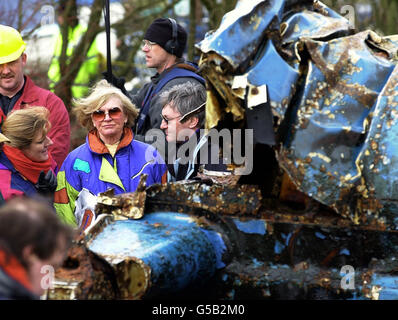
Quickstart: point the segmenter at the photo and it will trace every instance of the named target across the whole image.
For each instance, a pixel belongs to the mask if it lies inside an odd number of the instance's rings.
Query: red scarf
[[[0,268],[1,268],[12,278],[17,281],[30,291],[32,290],[32,286],[28,277],[27,273],[25,269],[17,259],[13,256],[6,256],[5,252],[1,250],[0,251]]]
[[[3,145],[3,150],[8,159],[9,159],[17,171],[27,179],[34,184],[36,184],[38,180],[41,171],[44,171],[46,173],[52,168],[53,160],[49,152],[48,159],[43,162],[39,162],[33,161],[24,155],[24,153],[19,149],[7,145]]]

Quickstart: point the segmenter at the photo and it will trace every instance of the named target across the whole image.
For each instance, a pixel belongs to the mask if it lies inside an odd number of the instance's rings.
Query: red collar
[[[25,82],[24,89],[22,95],[18,100],[15,105],[19,109],[20,104],[22,103],[30,105],[34,105],[35,102],[39,101],[39,96],[37,90],[33,90],[36,86],[29,76],[25,76]],[[39,88],[42,90],[44,89]]]

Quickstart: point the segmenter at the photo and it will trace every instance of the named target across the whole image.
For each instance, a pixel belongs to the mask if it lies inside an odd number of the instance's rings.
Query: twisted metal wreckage
[[[254,129],[254,170],[252,174],[238,179],[227,178],[229,183],[190,182],[172,183],[145,188],[145,178],[136,193],[113,196],[111,191],[97,196],[96,214],[101,214],[97,222],[76,241],[65,264],[56,274],[55,288],[48,291],[47,298],[78,299],[113,298],[132,299],[158,297],[173,292],[206,292],[206,296],[221,299],[257,298],[286,299],[398,299],[397,275],[398,220],[398,125],[398,36],[381,37],[371,30],[356,33],[347,20],[317,1],[253,1],[240,1],[234,10],[225,15],[219,27],[196,46],[201,52],[200,68],[207,81],[208,94],[206,128],[243,128]],[[281,200],[304,199],[307,207],[299,210]],[[293,185],[301,192],[288,190]]]

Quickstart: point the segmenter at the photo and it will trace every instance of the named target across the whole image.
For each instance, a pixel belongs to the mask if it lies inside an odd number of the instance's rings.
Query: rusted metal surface
[[[117,220],[134,219],[140,219],[144,214],[145,203],[146,197],[146,183],[147,174],[141,175],[139,184],[135,192],[122,194],[115,198],[113,189],[107,191],[98,195],[97,199],[96,210],[97,212],[101,212],[101,214],[113,214]]]
[[[398,262],[395,256],[398,245],[398,232],[382,232],[371,230],[366,230],[356,227],[321,226],[317,224],[291,223],[277,219],[271,214],[268,219],[232,218],[237,228],[236,235],[240,243],[240,254],[236,254],[233,261],[224,268],[219,276],[219,281],[212,284],[219,298],[228,299],[379,299],[398,299],[398,290],[396,272],[398,268]],[[341,271],[344,266],[352,268],[351,287],[343,287],[342,282],[347,274]]]
[[[147,190],[147,210],[152,211],[156,210],[160,211],[175,210],[179,212],[190,213],[196,210],[202,210],[223,215],[256,215],[260,209],[262,196],[260,191],[257,186],[243,185],[230,186],[222,185],[209,185],[201,183],[189,181],[184,182],[170,183],[166,185],[156,185],[150,186]]]
[[[287,141],[278,154],[279,162],[286,169],[299,189],[321,202],[332,207],[342,215],[359,224],[385,224],[387,228],[395,229],[394,222],[378,215],[382,212],[381,199],[389,199],[393,204],[394,194],[383,194],[383,190],[379,189],[376,176],[383,179],[385,184],[392,154],[383,152],[378,143],[378,136],[387,138],[384,144],[386,148],[394,142],[384,125],[383,133],[373,135],[370,130],[379,122],[378,118],[385,114],[385,110],[377,112],[377,108],[385,109],[387,104],[381,105],[379,98],[386,85],[389,86],[394,77],[393,71],[396,66],[386,59],[380,59],[369,50],[370,32],[364,32],[356,35],[324,42],[305,40],[305,44],[311,57],[304,92],[297,104],[297,116],[291,127],[291,141]],[[374,170],[375,162],[378,164],[380,175]],[[383,153],[378,161],[379,148]],[[387,108],[393,108],[394,104],[389,104]],[[394,96],[390,94],[390,99],[395,100]]]
[[[67,258],[62,268],[56,269],[55,278],[52,289],[48,289],[46,293],[46,299],[53,300],[76,300],[99,299],[115,299],[119,298],[119,292],[115,280],[115,275],[113,270],[104,260],[88,250],[83,237],[78,237],[68,252]]]
[[[254,55],[262,41],[262,37],[266,31],[270,24],[274,23],[278,24],[280,22],[284,4],[284,1],[259,1],[251,1],[249,4],[239,0],[236,8],[225,15],[219,28],[212,33],[212,36],[206,38],[200,43],[201,51],[205,53],[214,52],[223,57],[231,66],[234,71],[239,65],[250,57]]]
[[[141,220],[110,221],[103,227],[91,229],[87,245],[90,251],[94,252],[108,261],[115,270],[122,299],[136,299],[166,292],[173,292],[181,290],[193,283],[206,280],[212,276],[217,268],[225,267],[222,257],[226,247],[220,235],[210,230],[206,230],[197,226],[194,219],[184,214],[162,212],[164,213],[148,213]],[[113,219],[109,216],[103,219]]]
[[[68,263],[57,272],[57,287],[49,293],[48,298],[83,299],[151,299],[162,295],[182,297],[188,295],[189,286],[197,282],[204,284],[202,296],[223,299],[398,299],[398,261],[395,256],[398,249],[398,217],[396,175],[398,95],[398,36],[380,37],[371,30],[355,34],[347,20],[317,1],[240,1],[237,8],[225,16],[218,30],[211,33],[197,46],[202,52],[200,67],[207,81],[206,127],[254,128],[255,141],[273,146],[275,138],[278,144],[274,149],[279,167],[302,193],[289,198],[288,185],[282,193],[286,200],[303,202],[304,207],[297,209],[294,204],[263,196],[261,186],[239,184],[238,177],[217,180],[202,174],[203,181],[172,183],[145,188],[144,180],[136,192],[115,196],[110,192],[98,196],[95,212],[99,217],[95,225],[85,230],[83,238],[69,254]],[[342,267],[352,267],[351,287],[344,287]],[[265,133],[255,125],[272,126],[276,136],[258,137]],[[254,155],[255,160],[266,163],[265,159]],[[260,117],[260,121],[250,121],[250,117]]]
[[[57,272],[56,288],[48,295],[49,299],[99,299],[108,298],[131,299],[149,299],[175,292],[180,294],[193,283],[201,282],[212,288],[210,297],[220,299],[373,299],[398,298],[394,274],[398,269],[395,254],[398,248],[398,233],[367,226],[359,226],[331,211],[317,210],[311,214],[277,207],[280,211],[261,208],[256,215],[233,214],[226,212],[203,216],[202,212],[191,204],[184,207],[192,214],[184,214],[169,212],[146,212],[143,218],[138,220],[115,220],[115,216],[96,212],[100,217],[95,225],[86,231],[81,244],[70,252],[67,265]],[[355,289],[342,289],[340,269],[347,264],[355,269]],[[148,201],[164,200],[164,194],[148,190]],[[92,268],[93,257],[102,257],[101,264]],[[198,200],[207,201],[208,195],[202,193]],[[187,188],[190,184],[181,184],[178,188]]]
[[[262,141],[256,135],[260,125],[249,121],[252,110],[270,107],[276,122],[263,118],[269,128],[275,126],[278,146],[275,151],[279,167],[285,171],[298,189],[356,224],[391,230],[398,229],[398,195],[396,182],[397,146],[395,123],[398,105],[397,36],[382,37],[371,31],[356,33],[347,20],[318,1],[257,1],[246,5],[244,9],[239,5],[223,19],[219,28],[196,46],[202,53],[200,66],[208,82],[207,127],[228,124],[231,129],[236,127],[236,123],[247,128],[253,124],[255,141]],[[241,38],[249,29],[251,34],[241,41],[233,41]],[[232,124],[227,122],[228,115],[232,115]]]
[[[220,101],[215,101],[212,90],[208,93],[209,98],[206,108],[206,125],[210,128],[215,126],[224,118],[226,113],[232,113],[236,122],[245,119],[243,103],[246,87],[251,91],[256,87],[260,93],[263,85],[267,86],[273,113],[278,117],[277,121],[282,121],[287,107],[297,86],[298,74],[302,72],[300,65],[302,59],[299,52],[302,45],[299,40],[304,36],[312,39],[325,38],[336,34],[341,35],[348,35],[354,32],[348,21],[319,2],[313,5],[313,1],[254,1],[249,3],[242,2],[232,11],[226,14],[219,28],[211,33],[196,46],[202,53],[200,64],[203,74],[211,85],[209,89],[214,89],[221,97],[225,103],[225,108],[220,107]],[[257,95],[247,98],[248,104],[254,106],[267,99],[265,96],[261,99]],[[277,53],[273,51],[275,45]]]
[[[243,261],[239,263],[232,263],[227,267],[222,276],[223,281],[221,286],[213,289],[219,290],[219,295],[227,300],[244,299],[248,299],[248,292],[250,295],[249,299],[292,300],[398,300],[398,293],[396,285],[398,278],[392,274],[378,273],[368,269],[362,270],[357,269],[352,281],[355,283],[354,290],[342,289],[341,284],[343,275],[339,269],[323,269],[313,265],[301,264],[299,269],[293,268],[287,265],[279,265],[265,266],[260,263],[251,261]]]

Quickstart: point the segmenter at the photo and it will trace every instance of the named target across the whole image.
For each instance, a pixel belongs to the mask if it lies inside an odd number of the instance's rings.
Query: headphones
[[[168,52],[174,55],[177,50],[178,50],[177,33],[177,24],[175,20],[171,18],[168,18],[172,26],[172,39],[168,40],[164,46],[164,49]]]

